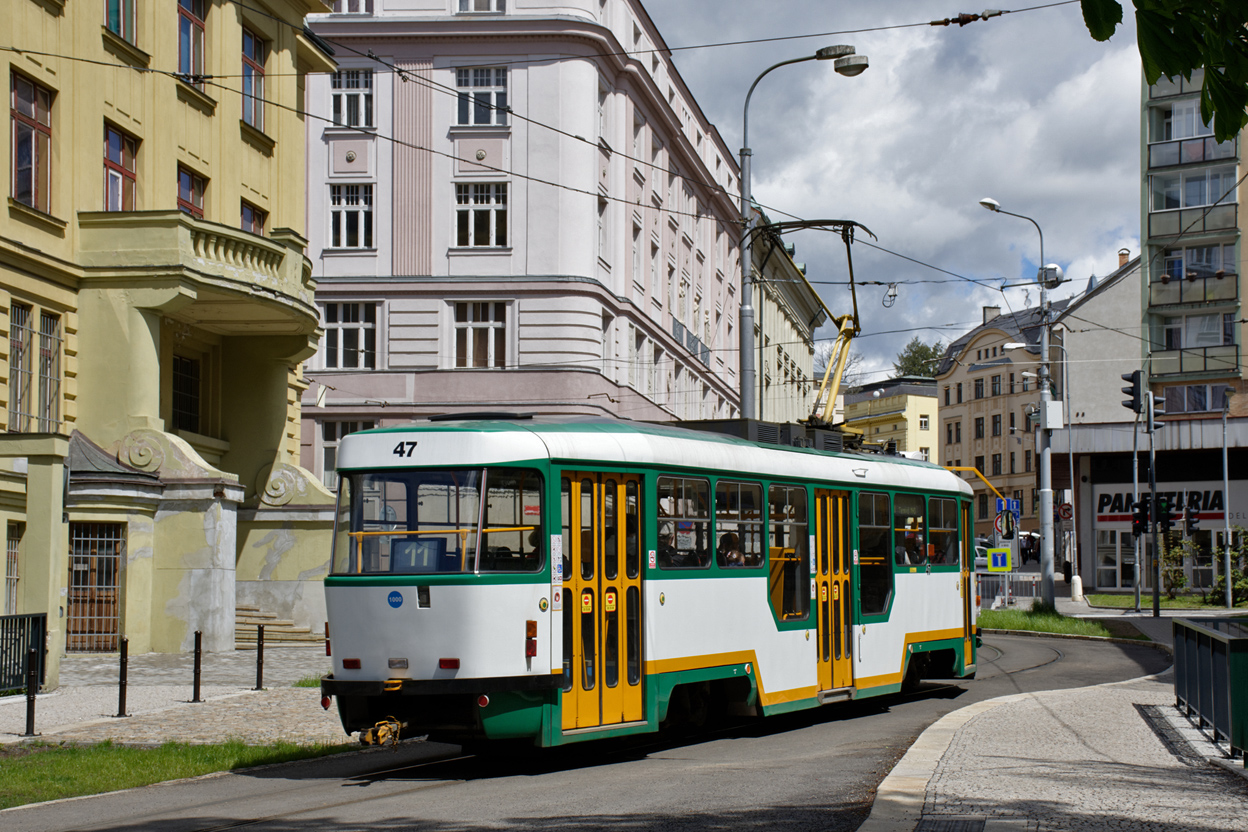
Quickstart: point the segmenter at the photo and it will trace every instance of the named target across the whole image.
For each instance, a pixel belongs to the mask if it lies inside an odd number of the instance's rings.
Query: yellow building
[[[880,444],[886,448],[891,445],[898,453],[939,463],[939,444],[937,440],[936,421],[938,401],[934,379],[912,376],[904,376],[864,385],[844,395],[844,426],[862,432],[866,442]]]
[[[3,613],[48,613],[50,684],[55,684],[56,659],[63,650],[111,651],[125,634],[133,652],[186,650],[200,630],[207,650],[234,649],[235,604],[257,601],[284,616],[321,623],[319,592],[308,591],[323,572],[332,497],[298,466],[300,362],[314,352],[319,328],[310,263],[305,255],[305,126],[302,111],[306,73],[332,71],[334,61],[303,34],[303,15],[328,10],[320,0],[249,1],[9,0],[5,16],[8,43],[20,51],[0,52],[10,90],[10,128],[0,140],[9,161],[6,210],[0,218],[0,311],[8,316],[9,339],[0,348],[0,511],[8,538]]]

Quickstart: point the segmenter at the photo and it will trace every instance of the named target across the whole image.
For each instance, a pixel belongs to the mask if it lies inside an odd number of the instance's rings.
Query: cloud
[[[755,196],[777,220],[787,213],[806,218],[846,218],[861,221],[879,236],[879,246],[970,279],[966,281],[861,244],[854,247],[854,274],[859,281],[899,284],[896,304],[883,308],[884,286],[861,285],[858,297],[865,337],[856,342],[871,370],[884,371],[914,333],[948,342],[979,323],[983,304],[1022,309],[1025,289],[1000,290],[1003,281],[1031,280],[1039,263],[1039,234],[1027,221],[986,212],[977,203],[982,196],[994,196],[1005,209],[1034,218],[1044,230],[1044,259],[1061,264],[1073,282],[1054,296],[1083,289],[1090,274],[1105,275],[1117,267],[1117,249],[1139,253],[1139,115],[1141,79],[1132,21],[1108,43],[1097,43],[1087,34],[1077,3],[950,27],[921,26],[678,52],[674,56],[684,80],[730,147],[739,147],[745,90],[766,67],[832,43],[850,43],[870,58],[870,69],[856,78],[840,77],[823,61],[782,67],[762,80],[749,110]],[[876,0],[866,5],[795,0],[651,0],[646,7],[670,46],[901,26],[931,20],[932,4],[915,0]],[[791,239],[828,304],[838,315],[851,307],[846,281],[845,251],[838,235],[805,230]]]

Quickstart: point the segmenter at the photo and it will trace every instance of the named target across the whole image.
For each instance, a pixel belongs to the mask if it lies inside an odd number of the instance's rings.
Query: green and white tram
[[[921,677],[971,677],[976,669],[971,490],[959,477],[935,465],[882,454],[828,452],[768,445],[675,427],[598,419],[435,420],[351,434],[339,446],[339,500],[331,574],[325,579],[333,673],[322,680],[323,695],[336,699],[344,729],[369,743],[388,729],[458,742],[523,739],[542,747],[656,730],[666,721],[699,721],[708,711],[767,715],[892,692]]]

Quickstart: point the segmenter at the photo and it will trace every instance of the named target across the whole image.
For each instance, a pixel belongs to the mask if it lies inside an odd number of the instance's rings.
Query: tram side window
[[[930,498],[928,502],[929,508],[929,550],[931,563],[935,565],[949,565],[958,564],[959,546],[957,515],[957,502],[951,499],[939,498]]]
[[[891,543],[892,539],[892,518],[888,494],[863,492],[858,497],[859,545],[859,593],[861,613],[866,616],[887,612],[892,591]]]
[[[769,596],[775,614],[783,620],[800,620],[810,616],[810,570],[807,528],[807,491],[803,487],[771,485],[768,492],[769,514]]]
[[[925,531],[924,499],[921,495],[898,494],[894,500],[894,514],[895,556],[897,565],[921,565],[927,562]]]
[[[543,483],[540,473],[529,469],[492,469],[487,473],[486,492],[487,496],[480,562],[480,571],[535,571],[543,565],[543,536],[540,524]]]
[[[701,568],[709,565],[710,543],[709,500],[709,483],[705,480],[688,478],[660,477],[657,482],[658,546],[657,553],[658,565],[663,569]]]
[[[760,484],[720,480],[716,486],[715,509],[715,522],[717,539],[716,556],[718,566],[726,568],[757,567],[762,565],[762,489]]]

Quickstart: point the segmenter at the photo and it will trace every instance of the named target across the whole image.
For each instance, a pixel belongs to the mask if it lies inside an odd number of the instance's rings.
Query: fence
[[[1248,685],[1248,626],[1225,619],[1199,619],[1174,619],[1173,624],[1175,655],[1175,685],[1176,704],[1190,718],[1195,716],[1199,728],[1211,727],[1214,740],[1229,744],[1231,756],[1244,755],[1248,767]]]
[[[1041,597],[1040,584],[1042,576],[1038,573],[995,572],[977,572],[978,591],[983,609],[995,609],[1008,605],[1012,605],[1019,599],[1027,599],[1026,606],[1030,607],[1031,600]]]
[[[38,658],[38,671],[40,683],[44,682],[46,664],[45,637],[47,626],[47,614],[0,615],[0,690],[25,689],[28,651],[35,648]]]

